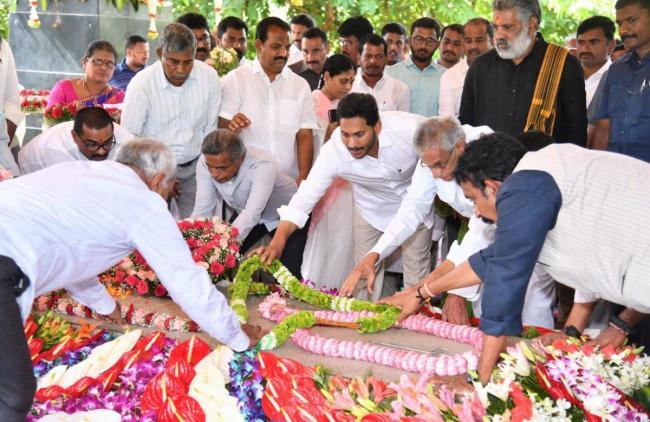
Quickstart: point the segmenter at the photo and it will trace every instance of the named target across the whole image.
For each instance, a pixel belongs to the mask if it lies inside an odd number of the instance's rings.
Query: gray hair
[[[414,142],[417,149],[421,152],[425,149],[436,147],[442,148],[445,151],[451,151],[458,141],[465,141],[465,133],[458,119],[453,116],[438,116],[425,121],[417,128],[414,138]]]
[[[194,55],[196,51],[196,39],[191,29],[184,25],[179,23],[172,23],[165,27],[160,37],[159,46],[164,56],[168,52],[180,52],[192,49]]]
[[[541,23],[541,9],[538,0],[493,0],[492,7],[493,11],[497,10],[501,11],[506,10],[517,9],[520,20],[526,25],[530,17],[536,17],[538,21],[538,24]]]
[[[115,156],[115,161],[127,165],[135,167],[141,170],[147,178],[151,178],[161,172],[165,173],[164,184],[172,183],[175,178],[176,168],[176,162],[174,156],[168,146],[156,140],[143,138],[136,138],[122,144],[118,149]]]
[[[246,149],[239,135],[232,131],[227,129],[218,129],[211,132],[204,138],[201,149],[202,153],[209,155],[219,155],[228,152],[230,161],[235,161],[244,156]]]

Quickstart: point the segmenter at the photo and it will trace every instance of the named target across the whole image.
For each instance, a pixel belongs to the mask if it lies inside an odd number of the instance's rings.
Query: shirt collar
[[[414,63],[411,55],[409,55],[404,61],[406,66],[414,69],[420,71],[420,70],[415,63]],[[430,63],[430,64],[425,67],[422,71],[423,72],[429,69],[437,70],[440,66],[434,62],[433,57]]]
[[[646,63],[650,63],[650,54],[647,54],[645,58],[642,60],[640,59],[638,54],[636,50],[631,50],[623,56],[622,57],[618,59],[618,61],[623,62],[627,62],[632,61],[632,63],[636,63],[641,62]]]
[[[255,58],[252,62],[252,69],[254,74],[258,74],[268,79],[268,76],[265,72],[260,63],[258,58]],[[285,65],[281,73],[277,76],[275,80],[279,78],[287,78],[289,74],[293,73],[293,72],[288,65]]]
[[[194,60],[194,65],[190,74],[187,80],[179,87],[174,86],[169,82],[165,76],[161,60],[158,60],[154,65],[156,68],[158,84],[161,89],[171,88],[176,89],[182,88],[186,86],[188,81],[194,79],[198,79],[197,72],[198,74],[197,65],[200,61]]]
[[[385,68],[383,73],[382,76],[377,82],[374,88],[370,88],[370,87],[363,78],[363,73],[361,68],[360,65],[357,69],[357,79],[366,86],[370,89],[378,89],[382,87],[384,83],[385,84],[388,77],[385,72]]]

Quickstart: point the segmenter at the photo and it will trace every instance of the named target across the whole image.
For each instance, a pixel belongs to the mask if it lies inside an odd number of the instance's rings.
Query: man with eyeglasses
[[[590,123],[595,123],[594,136],[591,149],[603,149],[628,155],[650,163],[650,0],[619,0],[616,4],[616,22],[619,28],[619,33],[628,53],[612,64],[607,73],[601,80],[596,95],[589,108]]]
[[[435,63],[432,58],[438,47],[441,30],[441,26],[434,18],[424,17],[413,22],[410,31],[410,47],[411,55],[405,60],[387,68],[385,74],[404,82],[409,88],[410,94],[410,112],[427,117],[438,115],[438,101],[440,85],[440,79],[446,69]]]
[[[113,122],[110,116],[104,109],[96,107],[79,110],[74,121],[61,123],[50,128],[27,143],[20,151],[18,155],[18,162],[23,174],[27,174],[62,162],[73,161],[102,161],[113,158],[117,146],[133,138],[133,136],[128,130]]]
[[[122,125],[136,135],[158,140],[168,145],[175,155],[177,166],[177,183],[174,195],[177,212],[172,208],[179,218],[188,218],[194,207],[196,188],[196,163],[199,157],[201,142],[206,135],[216,128],[222,95],[219,77],[212,67],[194,58],[197,46],[195,34],[186,26],[177,22],[167,26],[162,32],[157,50],[159,60],[138,73],[129,84],[125,98],[121,120]]]
[[[242,241],[241,253],[245,253],[266,236],[274,234],[279,222],[278,208],[288,203],[297,190],[297,185],[290,177],[280,172],[272,158],[262,151],[252,148],[247,148],[239,135],[227,129],[219,129],[207,135],[202,144],[202,155],[197,166],[197,198],[192,217],[216,217],[225,218],[225,206],[233,211],[230,221],[239,232],[239,237]],[[299,277],[302,260],[307,234],[307,229],[296,231],[289,240],[281,259],[284,264],[292,273]]]

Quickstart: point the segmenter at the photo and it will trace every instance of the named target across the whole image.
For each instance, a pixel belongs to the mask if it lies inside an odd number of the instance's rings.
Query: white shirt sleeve
[[[597,301],[601,298],[599,296],[590,292],[585,291],[576,289],[575,291],[574,298],[574,303],[592,303]]]
[[[465,261],[473,254],[487,247],[493,242],[494,236],[494,229],[493,225],[488,224],[474,216],[470,218],[468,231],[460,244],[456,240],[452,245],[446,258],[457,266]],[[480,296],[478,292],[480,285],[476,285],[458,289],[450,290],[451,293],[464,297],[471,301],[477,301]]]
[[[337,128],[333,134],[329,142],[324,145],[307,178],[300,185],[297,192],[294,195],[288,205],[281,206],[278,211],[281,220],[289,221],[301,228],[305,225],[311,212],[316,204],[324,194],[331,184],[335,177],[339,176],[335,147],[334,142],[340,142],[340,129]]]
[[[130,235],[132,242],[159,277],[172,299],[181,307],[183,311],[211,336],[236,351],[242,351],[249,347],[249,339],[241,329],[236,315],[228,305],[225,297],[213,286],[206,271],[195,264],[191,257],[189,249],[171,215],[161,200],[160,206],[142,218]]]
[[[226,75],[222,80],[221,89],[222,87],[222,97],[221,106],[219,112],[219,117],[230,120],[241,110],[241,99],[238,87],[237,70],[235,70]]]
[[[136,136],[143,136],[144,128],[145,123],[148,117],[148,112],[150,108],[150,104],[149,97],[143,88],[144,86],[137,77],[134,77],[127,87],[121,116],[120,125]]]
[[[2,64],[7,66],[6,71],[6,79],[4,82],[4,105],[3,103],[5,117],[16,125],[19,125],[24,117],[24,115],[21,110],[20,99],[20,91],[14,57],[9,43],[3,40],[0,46],[1,50],[6,50],[3,55],[6,62]]]
[[[211,88],[212,88],[210,97],[209,110],[207,117],[209,119],[206,126],[205,130],[204,135],[205,136],[218,128],[218,119],[222,101],[222,90],[221,81],[217,75],[211,82]]]
[[[278,175],[278,171],[274,163],[270,162],[258,162],[255,168],[246,177],[252,177],[251,190],[244,209],[239,214],[232,225],[240,231],[240,239],[245,239],[253,228],[259,223],[262,214],[268,203],[271,196],[276,179]]]
[[[451,78],[448,70],[441,77],[440,82],[438,106],[438,114],[441,116],[456,116],[457,114],[455,109],[454,98],[453,90],[451,86]]]
[[[402,84],[400,89],[400,93],[398,99],[397,110],[400,111],[410,112],[410,94],[408,86],[406,84]]]
[[[115,308],[115,301],[110,295],[102,284],[101,284],[96,277],[94,278],[66,286],[66,289],[73,299],[89,307],[99,314],[104,315],[110,314]]]
[[[196,170],[196,182],[197,186],[195,204],[194,209],[192,213],[192,217],[205,218],[210,218],[215,215],[216,208],[220,208],[219,203],[222,199],[214,185],[213,179],[205,165],[205,159],[203,155],[201,155],[197,163]]]
[[[396,214],[392,219],[385,231],[371,251],[380,254],[379,261],[388,256],[413,234],[429,213],[433,205],[433,201],[437,192],[437,184],[430,171],[421,166],[419,161],[415,168],[411,183],[404,197]]]

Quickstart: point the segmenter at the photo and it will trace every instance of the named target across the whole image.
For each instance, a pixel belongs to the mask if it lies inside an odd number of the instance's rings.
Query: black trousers
[[[287,269],[300,280],[302,279],[301,272],[301,268],[304,250],[307,239],[308,228],[310,223],[310,218],[303,228],[296,230],[288,239],[282,254],[280,260]],[[275,230],[269,232],[264,224],[258,224],[250,231],[248,236],[243,240],[241,251],[243,255],[257,242],[265,235],[269,235],[273,237]]]
[[[26,339],[23,330],[22,320],[16,299],[27,287],[29,282],[12,259],[0,255],[0,334],[2,338],[0,345],[0,422],[24,422],[31,407],[36,389],[36,384]]]

